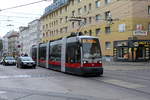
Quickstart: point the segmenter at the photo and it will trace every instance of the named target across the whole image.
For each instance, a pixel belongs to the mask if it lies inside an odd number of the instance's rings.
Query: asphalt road
[[[150,100],[150,66],[122,66],[120,65],[114,66],[108,65],[110,66],[104,66],[104,75],[101,77],[84,77],[67,74],[43,68],[38,67],[35,69],[18,69],[14,66],[6,66],[0,65],[0,100]]]

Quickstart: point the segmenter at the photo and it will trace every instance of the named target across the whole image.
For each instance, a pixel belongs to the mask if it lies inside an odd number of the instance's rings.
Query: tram
[[[33,59],[36,60],[38,66],[39,66],[51,69],[56,70],[63,72],[75,74],[80,75],[95,75],[99,76],[103,74],[102,59],[100,44],[99,40],[97,37],[89,36],[81,36],[83,35],[78,36],[74,35],[75,36],[70,36],[59,39],[58,40],[50,41],[47,43],[41,43],[37,45],[32,47],[32,54],[31,54]]]

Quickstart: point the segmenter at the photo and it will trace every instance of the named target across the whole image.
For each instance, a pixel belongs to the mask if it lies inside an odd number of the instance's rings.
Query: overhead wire
[[[39,3],[44,1],[48,1],[46,0],[41,0],[39,1],[38,1],[26,4],[16,6],[7,8],[1,9],[0,10],[1,11],[12,9],[22,7],[34,4]]]

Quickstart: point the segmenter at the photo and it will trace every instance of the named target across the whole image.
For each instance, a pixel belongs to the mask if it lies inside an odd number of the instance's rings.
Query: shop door
[[[145,60],[146,54],[146,49],[143,45],[139,45],[136,49],[136,53],[135,51],[136,55],[136,60]]]

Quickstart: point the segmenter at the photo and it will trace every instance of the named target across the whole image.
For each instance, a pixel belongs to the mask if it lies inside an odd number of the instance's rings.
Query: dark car
[[[1,62],[4,66],[5,65],[15,65],[16,63],[16,61],[14,57],[10,56],[7,56],[5,57],[1,60]]]
[[[33,62],[33,59],[31,57],[25,56],[23,57],[18,57],[16,64],[16,67],[19,68],[36,68],[36,64],[34,60]]]

